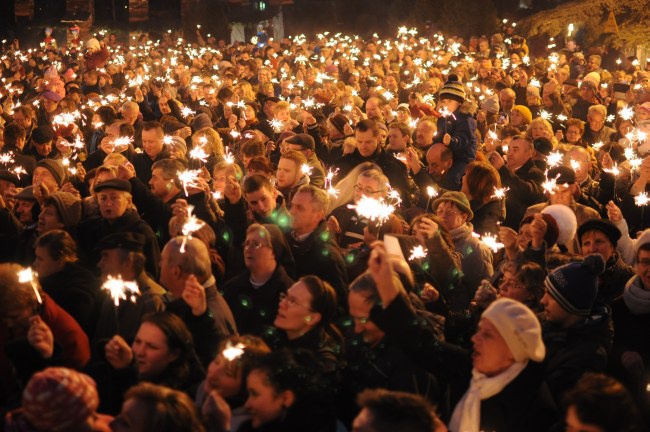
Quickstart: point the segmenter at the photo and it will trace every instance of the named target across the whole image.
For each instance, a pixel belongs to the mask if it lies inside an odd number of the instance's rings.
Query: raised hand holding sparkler
[[[52,357],[54,350],[54,337],[50,328],[43,320],[40,316],[36,315],[29,318],[29,324],[30,324],[27,335],[27,340],[32,347],[45,359]]]

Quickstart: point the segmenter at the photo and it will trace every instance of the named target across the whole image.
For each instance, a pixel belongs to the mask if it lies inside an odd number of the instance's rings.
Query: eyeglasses
[[[367,195],[370,195],[378,193],[382,193],[385,191],[384,189],[373,191],[371,189],[367,188],[362,188],[362,187],[358,185],[354,185],[354,191],[357,192],[361,192]]]
[[[298,301],[295,297],[291,296],[286,293],[281,293],[279,297],[281,303],[285,301],[290,305],[288,306],[292,306],[296,305],[304,308],[309,311],[311,311],[311,307],[300,303]]]
[[[448,215],[454,215],[461,214],[461,212],[453,210],[438,209],[435,213],[437,216],[442,217]]]
[[[268,246],[267,245],[259,241],[255,240],[250,240],[252,241],[247,241],[242,244],[242,247],[245,248],[251,248],[255,250],[259,249],[264,246]]]
[[[637,261],[637,264],[642,267],[649,267],[650,265],[650,260],[644,259],[645,260],[641,260]]]

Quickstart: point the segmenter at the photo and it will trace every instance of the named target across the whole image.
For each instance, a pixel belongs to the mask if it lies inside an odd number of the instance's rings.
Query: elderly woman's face
[[[514,363],[514,358],[506,342],[492,322],[487,319],[482,318],[479,323],[477,331],[472,338],[473,348],[472,360],[474,369],[490,377],[500,374]]]

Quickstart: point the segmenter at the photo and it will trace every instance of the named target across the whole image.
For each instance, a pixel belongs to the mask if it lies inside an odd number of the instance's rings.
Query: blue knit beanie
[[[572,314],[582,316],[588,316],[590,314],[598,292],[598,275],[604,271],[605,265],[603,258],[600,254],[593,254],[585,257],[582,262],[575,262],[564,265],[557,268],[550,273],[545,280],[545,286],[549,295],[551,295],[560,305],[563,309]]]

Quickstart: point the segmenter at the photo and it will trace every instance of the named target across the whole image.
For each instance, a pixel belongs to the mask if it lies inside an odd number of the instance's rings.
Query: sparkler
[[[408,261],[413,261],[418,259],[422,259],[426,258],[429,250],[420,245],[418,245],[413,247],[410,251],[410,255],[408,259]]]
[[[634,199],[636,206],[643,207],[649,204],[650,202],[650,197],[649,197],[647,192],[642,192],[640,193],[634,197]]]
[[[379,225],[387,221],[389,217],[393,214],[396,209],[394,205],[388,203],[382,199],[379,200],[363,195],[357,204],[350,204],[348,207],[355,210],[358,215],[371,221],[377,221]]]
[[[312,176],[311,175],[313,168],[307,164],[302,164],[301,167],[301,172],[306,175],[308,176]]]
[[[10,171],[14,174],[20,179],[21,174],[27,174],[27,171],[21,166],[16,166]]]
[[[207,224],[202,220],[193,215],[194,206],[189,205],[187,208],[186,220],[181,229],[181,231],[184,237],[180,248],[180,252],[183,253],[185,252],[185,248],[188,238],[192,238],[192,234],[198,231]]]
[[[221,353],[224,358],[230,362],[238,359],[245,353],[244,349],[245,345],[241,343],[237,343],[236,345],[232,345],[231,341],[228,341],[225,348]]]
[[[552,168],[560,165],[562,160],[563,156],[559,151],[554,151],[556,152],[552,152],[548,155],[546,159],[547,165],[550,168]]]
[[[282,132],[284,127],[284,123],[282,121],[275,119],[273,119],[269,121],[269,123],[273,129],[275,133],[280,133]]]
[[[119,305],[122,300],[127,301],[135,302],[135,296],[140,294],[140,292],[137,283],[133,281],[123,281],[121,274],[114,278],[109,274],[101,288],[107,290],[110,297],[113,301],[115,308],[116,334],[119,334]]]
[[[499,251],[500,249],[504,248],[504,244],[498,241],[496,236],[491,234],[484,234],[484,235],[480,237],[480,241],[489,248],[495,253]]]
[[[195,114],[195,111],[194,111],[188,107],[183,107],[181,110],[181,114],[183,117],[187,117]]]
[[[36,282],[37,274],[33,271],[31,267],[26,268],[17,272],[18,279],[20,283],[30,283],[34,292],[37,301],[40,306],[43,302]]]
[[[113,142],[113,146],[112,151],[113,153],[118,152],[118,153],[124,151],[133,142],[133,138],[131,137],[126,136],[124,137],[120,137],[116,138]]]
[[[209,155],[202,147],[198,146],[189,151],[189,156],[191,159],[195,159],[200,161],[203,163],[207,163],[207,162]]]
[[[163,138],[163,144],[167,145],[171,145],[173,141],[173,137],[169,135],[165,135]]]
[[[572,159],[570,161],[570,165],[573,170],[577,172],[578,170],[581,166],[580,162],[576,160]]]
[[[228,147],[225,147],[225,152],[224,161],[228,164],[232,164],[235,162],[235,158],[233,154],[230,152]]]
[[[506,193],[509,189],[508,187],[498,188],[495,187],[493,195],[492,194],[491,198],[503,199],[506,197]]]
[[[634,116],[634,110],[633,108],[629,106],[624,106],[618,113],[619,117],[623,119],[624,120],[631,120]]]
[[[178,174],[178,179],[182,184],[186,195],[188,195],[187,187],[199,187],[198,179],[200,174],[201,174],[201,170],[184,170]]]

